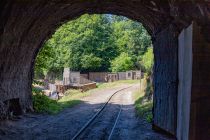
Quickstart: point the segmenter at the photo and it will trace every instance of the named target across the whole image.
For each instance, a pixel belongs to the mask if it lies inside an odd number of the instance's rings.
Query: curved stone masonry
[[[0,96],[0,119],[6,118],[9,116],[11,109],[10,104],[15,104],[21,107],[21,112],[24,112],[32,110],[32,105],[31,86],[33,75],[33,69],[35,58],[39,50],[47,39],[55,32],[56,28],[65,22],[76,18],[81,15],[86,13],[93,14],[102,14],[107,13],[125,16],[131,19],[141,22],[150,34],[152,38],[155,49],[154,53],[155,57],[154,80],[155,93],[154,100],[154,128],[158,127],[176,136],[177,107],[178,73],[178,34],[193,21],[197,23],[199,27],[200,35],[206,42],[210,42],[209,30],[210,26],[210,3],[205,0],[196,1],[192,0],[170,0],[166,1],[154,0],[90,0],[83,1],[79,0],[1,0],[0,3]],[[192,128],[196,134],[191,139],[197,139],[201,133],[195,132],[195,130],[199,125],[203,118],[197,117],[192,123]],[[202,78],[199,80],[202,88],[202,83],[208,83],[210,80],[201,76],[196,79]],[[200,65],[199,64],[200,57],[196,57],[197,61],[196,66]],[[206,119],[210,115],[204,112]],[[202,69],[208,78],[209,72],[207,73]],[[168,113],[168,116],[162,116],[162,120],[160,116]],[[201,63],[206,65],[208,61],[205,64],[203,58]]]

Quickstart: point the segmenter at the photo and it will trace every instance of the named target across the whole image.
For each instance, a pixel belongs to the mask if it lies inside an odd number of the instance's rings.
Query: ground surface
[[[16,139],[27,140],[31,139],[38,140],[46,140],[57,139],[61,140],[66,139],[68,140],[72,138],[79,129],[91,118],[94,113],[96,113],[103,104],[114,92],[128,86],[124,85],[119,86],[121,87],[114,87],[111,89],[96,90],[95,92],[89,96],[82,99],[83,103],[72,108],[66,109],[57,115],[40,115],[28,114],[20,117],[21,119],[7,121],[5,122],[1,122],[0,129],[0,139],[7,140],[18,140]],[[122,105],[122,111],[118,122],[115,130],[111,139],[122,140],[120,139],[131,140],[137,139],[142,140],[162,140],[169,139],[156,133],[151,129],[151,125],[146,122],[142,119],[136,117],[135,112],[134,105],[133,107],[134,102],[132,96],[133,91],[138,90],[138,84],[133,84],[132,87],[116,94],[104,110],[89,128],[78,138],[81,139],[97,140],[100,139],[107,139],[119,111],[120,105]]]

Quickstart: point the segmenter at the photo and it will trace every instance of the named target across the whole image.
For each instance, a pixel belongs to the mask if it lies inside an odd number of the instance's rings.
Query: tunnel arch
[[[148,31],[152,37],[155,50],[155,76],[156,78],[154,83],[156,96],[155,99],[166,101],[166,99],[160,99],[161,93],[166,94],[171,97],[168,93],[172,93],[172,104],[175,105],[174,110],[177,108],[176,103],[178,83],[178,39],[179,33],[193,21],[197,23],[202,36],[204,36],[206,42],[210,43],[210,37],[207,32],[210,28],[210,4],[204,0],[199,2],[180,0],[170,0],[166,2],[158,0],[149,1],[147,0],[109,0],[105,1],[93,0],[84,1],[76,0],[39,0],[35,1],[5,0],[0,1],[0,17],[1,21],[0,26],[0,92],[1,96],[0,103],[0,117],[3,118],[7,117],[8,106],[3,103],[14,99],[19,102],[23,112],[29,110],[33,110],[32,105],[31,88],[33,64],[36,56],[44,41],[52,35],[57,27],[64,22],[74,19],[81,15],[86,13],[91,14],[103,14],[108,13],[125,16],[142,23]],[[160,112],[159,115],[156,111],[155,115],[156,121],[153,123],[176,136],[176,110],[172,113],[170,118],[166,118],[166,122],[158,116],[165,115],[167,110],[155,103],[155,110]],[[203,81],[209,82],[209,80],[198,76],[197,79],[201,80],[201,85]],[[193,132],[195,131],[195,127],[196,118],[192,125]],[[199,61],[203,59],[196,57],[199,60],[195,66],[200,65]],[[196,130],[195,138],[200,137]],[[173,125],[173,129],[170,129],[169,125]],[[167,88],[163,87],[168,84]],[[163,74],[167,71],[166,75]],[[174,76],[169,76],[174,74]]]

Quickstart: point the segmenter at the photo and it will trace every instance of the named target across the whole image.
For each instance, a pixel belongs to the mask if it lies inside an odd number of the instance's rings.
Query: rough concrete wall
[[[79,84],[80,82],[80,72],[71,71],[70,68],[64,68],[63,77],[64,85],[68,85],[74,83],[75,83]]]
[[[79,84],[80,82],[80,72],[76,72],[72,71],[70,73],[70,83],[74,83]]]
[[[64,68],[63,77],[63,84],[66,85],[70,84],[70,69],[68,68]]]
[[[179,64],[179,76],[178,95],[178,105],[177,124],[177,139],[180,140],[188,140],[189,136],[189,129],[190,109],[191,94],[192,70],[192,25],[189,26],[189,27],[183,30],[179,36],[179,52],[178,56]]]
[[[154,41],[154,58],[155,62],[154,67],[154,111],[153,109],[154,117],[154,128],[163,130],[168,132],[174,135],[176,134],[177,118],[176,119],[177,111],[177,99],[178,71],[178,41],[176,33],[176,30],[174,30],[173,26],[169,26],[158,34],[157,35]]]

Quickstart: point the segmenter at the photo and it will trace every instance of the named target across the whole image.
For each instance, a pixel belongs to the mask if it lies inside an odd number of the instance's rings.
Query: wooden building
[[[118,81],[119,80],[118,75],[117,73],[108,73],[107,78],[108,76],[107,81],[107,82],[111,82]]]
[[[141,78],[141,71],[127,71],[126,74],[126,80],[136,80]]]
[[[118,74],[118,79],[121,80],[126,80],[126,72],[120,72],[116,73]]]

